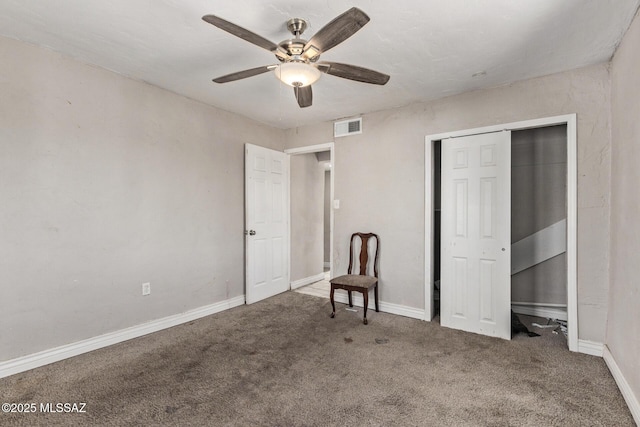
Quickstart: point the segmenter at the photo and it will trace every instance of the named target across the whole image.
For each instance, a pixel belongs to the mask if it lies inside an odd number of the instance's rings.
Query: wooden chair
[[[333,310],[330,317],[335,318],[335,313],[334,290],[341,289],[348,291],[348,298],[349,306],[353,308],[352,297],[352,291],[363,293],[364,303],[364,315],[363,324],[368,324],[367,318],[368,298],[369,289],[374,288],[375,306],[375,311],[379,313],[378,298],[378,267],[379,237],[373,233],[355,233],[351,235],[348,274],[337,277],[330,280],[331,287],[330,294],[330,299]],[[359,274],[351,274],[354,267],[354,253],[356,249],[354,245],[356,238],[360,239],[361,243],[359,259]],[[369,239],[375,238],[375,242],[372,246],[375,253],[372,264],[373,270],[373,276],[367,274],[367,267],[369,263]]]

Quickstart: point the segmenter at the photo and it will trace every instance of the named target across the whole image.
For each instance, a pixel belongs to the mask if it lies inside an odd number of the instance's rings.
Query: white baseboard
[[[424,319],[424,310],[386,302],[379,301],[379,311],[422,320]],[[334,300],[341,303],[348,304],[348,294],[344,291],[338,291],[334,293]],[[361,294],[353,291],[352,296],[352,301],[354,306],[363,307],[364,305],[364,300]],[[368,307],[368,311],[375,311],[375,304],[373,296],[370,294]]]
[[[511,307],[515,313],[520,314],[541,317],[561,320],[568,321],[567,309],[562,307],[557,307],[541,305],[528,305],[522,304],[512,303]]]
[[[21,357],[0,363],[0,379],[9,376],[75,356],[155,332],[194,320],[245,304],[245,296],[241,295],[227,300],[185,312],[106,334]]]
[[[294,281],[290,282],[291,290],[293,290],[325,279],[325,273],[323,272],[318,274],[301,279]]]
[[[603,357],[603,350],[604,346],[602,343],[578,339],[578,352],[595,356]]]
[[[635,395],[629,384],[621,371],[607,346],[603,345],[603,356],[604,360],[616,382],[624,398],[635,421],[636,425],[640,426],[640,402],[639,397]]]

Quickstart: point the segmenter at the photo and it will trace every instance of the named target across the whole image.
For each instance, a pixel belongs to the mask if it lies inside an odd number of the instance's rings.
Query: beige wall
[[[88,66],[46,50],[0,37],[0,227],[2,238],[0,257],[0,361],[81,340],[235,297],[244,294],[243,183],[243,142],[283,149],[283,132],[95,67]],[[141,296],[141,283],[151,282],[152,295]]]
[[[605,342],[617,364],[635,395],[636,402],[640,400],[640,264],[637,259],[640,252],[640,151],[640,18],[637,14],[635,19],[614,56],[612,63],[612,146],[611,221],[611,278],[609,308],[606,338]]]
[[[291,225],[291,282],[323,273],[324,229],[323,217],[324,213],[324,167],[319,163],[315,153],[292,155],[290,159],[291,171],[290,187]]]
[[[610,89],[608,64],[602,64],[486,90],[476,91],[431,102],[365,115],[363,119],[363,134],[335,139],[334,164],[335,199],[340,199],[340,208],[334,212],[334,275],[345,273],[348,262],[347,253],[349,235],[354,231],[371,231],[379,234],[381,242],[380,265],[380,297],[382,301],[417,308],[424,308],[424,246],[425,238],[424,215],[424,140],[426,135],[577,112],[578,152],[578,313],[580,321],[579,338],[603,343],[607,310],[608,268],[610,156]],[[287,131],[286,148],[317,144],[332,140],[332,122]]]

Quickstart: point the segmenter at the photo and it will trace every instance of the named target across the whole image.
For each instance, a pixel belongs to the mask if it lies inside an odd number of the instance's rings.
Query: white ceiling
[[[42,46],[229,111],[281,128],[290,128],[429,100],[484,87],[490,87],[606,61],[610,58],[637,10],[640,0],[394,0],[311,1],[305,0],[234,0],[230,1],[178,0],[1,0],[0,5],[0,34]],[[309,27],[301,38],[308,39],[328,22],[352,6],[360,7],[372,20],[349,39],[322,55],[322,60],[348,63],[380,71],[392,77],[386,86],[371,85],[325,75],[313,86],[314,105],[303,110],[298,107],[291,88],[282,84],[270,73],[224,84],[213,83],[211,79],[231,72],[278,63],[273,54],[202,21],[202,15],[213,14],[246,28],[276,43],[291,37],[284,24],[291,17],[308,19]]]

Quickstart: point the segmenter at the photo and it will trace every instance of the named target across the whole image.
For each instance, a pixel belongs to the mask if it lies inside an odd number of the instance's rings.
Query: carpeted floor
[[[517,336],[510,342],[442,328],[438,324],[369,311],[369,326],[361,324],[362,313],[347,312],[341,304],[334,320],[329,318],[330,301],[291,291],[255,304],[240,307],[186,324],[0,380],[0,401],[20,403],[86,403],[86,413],[52,413],[0,414],[0,425],[36,425],[327,426],[364,425],[379,426],[634,426],[634,422],[602,358],[568,352],[563,336],[547,333],[542,337]]]

